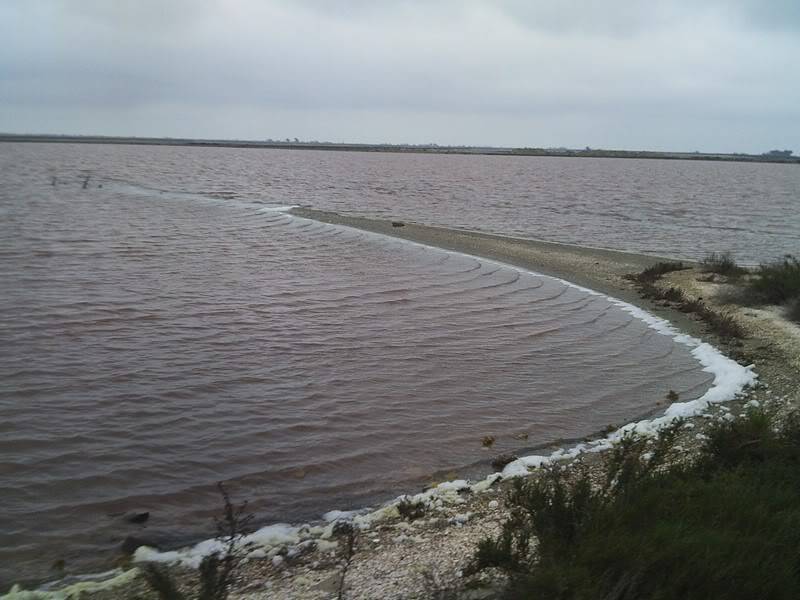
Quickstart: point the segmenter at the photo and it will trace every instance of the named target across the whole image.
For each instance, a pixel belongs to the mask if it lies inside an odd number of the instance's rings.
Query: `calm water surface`
[[[727,177],[744,168],[753,195],[760,182],[771,182],[740,234],[756,240],[747,256],[754,259],[789,249],[798,239],[797,215],[780,213],[796,196],[798,170],[772,165],[420,156],[147,147],[0,144],[0,482],[0,589],[19,579],[39,581],[55,577],[50,564],[64,558],[68,573],[107,569],[126,535],[136,535],[169,545],[206,537],[219,503],[213,484],[225,479],[236,498],[250,498],[260,522],[307,520],[331,508],[353,508],[390,498],[452,472],[478,475],[491,470],[480,438],[493,434],[497,453],[573,439],[653,411],[670,388],[690,400],[706,390],[711,380],[687,351],[604,300],[552,280],[485,261],[289,216],[273,208],[294,203],[370,215],[413,216],[416,220],[597,245],[688,256],[701,254],[711,232],[727,232],[707,225],[698,235],[673,235],[700,208],[686,199],[668,208],[629,195],[654,198],[666,193],[667,172],[686,170],[695,178],[681,187],[705,196],[718,188],[718,211],[705,199],[709,222],[723,221],[745,203]],[[623,222],[623,206],[631,211],[627,237],[599,226],[598,219]],[[672,211],[672,225],[642,226],[652,214]],[[147,526],[127,524],[126,513],[150,510]],[[625,185],[621,173],[638,174]],[[613,212],[607,198],[619,195]]]

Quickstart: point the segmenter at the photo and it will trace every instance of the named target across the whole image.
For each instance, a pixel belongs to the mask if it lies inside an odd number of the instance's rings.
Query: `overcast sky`
[[[258,139],[296,137],[305,140],[522,146],[554,146],[641,149],[760,152],[775,148],[800,150],[800,0],[595,0],[438,0],[1,0],[0,5],[0,132],[18,132]]]

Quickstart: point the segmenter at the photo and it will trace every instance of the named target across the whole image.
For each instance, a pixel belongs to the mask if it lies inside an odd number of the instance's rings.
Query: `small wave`
[[[276,212],[283,213],[287,213],[293,209],[299,207],[299,205],[271,205],[260,207],[257,212],[262,213],[272,213]],[[259,200],[258,204],[262,204]]]
[[[325,540],[330,537],[333,525],[340,520],[350,521],[362,529],[368,529],[388,517],[396,514],[398,502],[408,499],[428,505],[457,494],[466,487],[476,494],[485,491],[499,478],[514,478],[528,475],[531,470],[556,462],[574,458],[581,454],[605,451],[632,431],[650,437],[677,419],[703,414],[712,405],[732,400],[748,386],[753,385],[758,378],[751,365],[745,367],[726,357],[715,347],[696,338],[680,332],[667,321],[629,303],[557,277],[553,277],[492,260],[447,250],[451,254],[463,256],[502,268],[550,279],[595,297],[602,297],[618,308],[644,323],[658,334],[669,337],[676,343],[691,348],[691,353],[706,371],[714,375],[713,384],[701,397],[690,401],[672,403],[661,416],[630,422],[602,438],[568,447],[561,448],[549,454],[524,456],[506,465],[503,470],[478,481],[459,480],[442,483],[424,492],[410,496],[399,496],[376,509],[369,507],[351,511],[332,510],[325,513],[317,524],[290,525],[285,523],[269,525],[244,538],[242,542],[252,557],[270,557],[286,546],[295,546],[311,539]],[[152,561],[184,564],[196,568],[203,557],[220,549],[220,540],[210,539],[184,549],[162,552],[152,548],[140,547],[133,556],[136,562]],[[385,240],[384,235],[341,226],[364,235]],[[416,242],[403,240],[402,243],[440,251],[444,250]]]

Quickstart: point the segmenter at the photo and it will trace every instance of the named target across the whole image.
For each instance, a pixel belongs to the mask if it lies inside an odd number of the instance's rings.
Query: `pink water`
[[[50,565],[64,559],[68,574],[108,569],[126,535],[137,535],[170,546],[208,536],[219,502],[213,485],[224,479],[237,499],[249,499],[259,522],[312,520],[327,510],[359,507],[411,491],[450,472],[473,475],[489,472],[492,455],[575,439],[655,410],[670,388],[687,400],[703,393],[711,380],[687,351],[604,300],[556,281],[474,258],[293,217],[270,208],[280,204],[311,204],[323,208],[341,208],[366,214],[416,214],[419,219],[468,226],[482,211],[484,228],[515,234],[523,221],[501,227],[495,206],[520,200],[500,189],[490,199],[481,194],[502,171],[531,168],[518,158],[439,157],[141,147],[0,144],[0,472],[0,590],[19,580],[41,581],[57,577]],[[597,225],[572,213],[562,215],[564,240]],[[151,511],[146,525],[128,524],[123,517],[132,511]],[[750,228],[786,228],[776,216]],[[588,245],[613,245],[612,238],[580,237]],[[401,195],[398,181],[417,182],[414,194]],[[391,209],[376,189],[395,189]],[[492,453],[480,446],[484,435],[497,437]],[[699,246],[684,245],[686,256],[699,252]]]

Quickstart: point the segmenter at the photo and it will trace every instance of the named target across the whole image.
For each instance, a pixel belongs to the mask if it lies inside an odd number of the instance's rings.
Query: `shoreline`
[[[654,313],[652,304],[643,301],[634,287],[624,278],[628,274],[638,272],[660,261],[675,260],[669,257],[577,245],[437,226],[405,221],[398,227],[392,225],[396,221],[354,216],[302,207],[291,207],[289,214],[322,222],[350,227],[494,261],[553,277],[614,297]],[[702,332],[695,321],[680,313],[671,321],[683,331],[694,335]],[[694,264],[688,259],[679,259],[688,264]]]
[[[641,298],[625,275],[638,272],[659,261],[659,257],[515,238],[408,223],[399,228],[388,221],[347,216],[308,209],[292,209],[291,215],[347,226],[480,257],[555,277],[619,299],[667,320],[682,333],[687,333],[745,358],[751,356],[758,360],[757,370],[763,383],[740,403],[759,398],[766,404],[771,396],[787,400],[779,382],[786,376],[790,387],[800,367],[798,333],[784,327],[778,319],[778,329],[788,336],[788,343],[780,346],[774,354],[764,351],[765,340],[753,337],[743,345],[722,343],[706,332],[702,323],[671,307]],[[362,533],[348,579],[348,598],[400,597],[429,597],[436,590],[455,590],[464,584],[458,574],[478,539],[496,531],[503,516],[501,491],[505,485],[489,481],[480,489],[464,481],[454,481],[439,494],[430,494],[431,502],[425,518],[407,523],[399,518],[396,507],[380,508],[372,526]],[[339,563],[336,558],[336,537],[332,522],[327,531],[318,531],[320,541],[313,552],[304,550],[293,556],[278,553],[248,563],[233,597],[330,598],[338,583]],[[688,270],[669,274],[666,280],[691,292],[709,294],[708,284],[698,284]],[[762,323],[776,317],[767,311],[741,308],[742,316]],[[120,588],[110,592],[107,585],[101,585],[91,597],[119,597]],[[143,592],[128,575],[124,585],[134,594]],[[697,417],[690,433],[692,438],[700,430],[705,417]],[[602,464],[603,454],[580,457],[591,463]],[[794,352],[793,360],[782,354],[784,350]],[[492,582],[484,582],[484,589],[492,590]],[[796,388],[790,402],[798,403]],[[295,540],[285,535],[287,547]],[[726,414],[729,410],[719,407],[719,414]]]
[[[138,145],[213,148],[267,149],[410,154],[426,154],[474,156],[584,158],[609,158],[655,160],[672,160],[782,164],[800,164],[800,156],[777,156],[766,154],[661,151],[648,150],[583,149],[520,147],[465,146],[453,146],[401,144],[379,144],[336,142],[317,142],[265,140],[233,140],[86,135],[26,134],[0,133],[0,143],[66,143],[89,144]]]
[[[731,312],[749,333],[745,340],[725,340],[708,331],[706,325],[667,302],[644,298],[625,275],[637,273],[663,259],[655,256],[590,248],[409,223],[397,227],[392,221],[349,216],[299,207],[289,212],[298,216],[338,224],[494,260],[568,281],[621,300],[667,321],[681,335],[691,336],[720,350],[726,356],[735,356],[741,365],[754,364],[759,380],[731,401],[709,406],[706,412],[687,418],[680,441],[688,456],[701,443],[704,429],[713,421],[731,419],[749,406],[761,406],[779,416],[800,405],[800,326],[786,320],[778,311],[737,306],[724,302],[725,284],[706,283],[696,264],[690,269],[668,273],[662,285],[678,287],[693,298],[701,298],[713,309]],[[347,598],[411,598],[430,599],[442,597],[489,598],[497,592],[503,580],[477,576],[462,578],[462,573],[480,539],[497,533],[505,516],[503,498],[508,481],[477,492],[456,493],[448,503],[430,505],[422,522],[407,521],[395,515],[385,524],[366,530],[346,577]],[[332,564],[311,560],[281,560],[246,572],[240,598],[333,598],[341,567],[331,555]],[[577,461],[600,479],[608,453],[587,451],[568,461],[567,468]],[[467,482],[453,482],[456,489]],[[535,470],[526,476],[537,476]]]

